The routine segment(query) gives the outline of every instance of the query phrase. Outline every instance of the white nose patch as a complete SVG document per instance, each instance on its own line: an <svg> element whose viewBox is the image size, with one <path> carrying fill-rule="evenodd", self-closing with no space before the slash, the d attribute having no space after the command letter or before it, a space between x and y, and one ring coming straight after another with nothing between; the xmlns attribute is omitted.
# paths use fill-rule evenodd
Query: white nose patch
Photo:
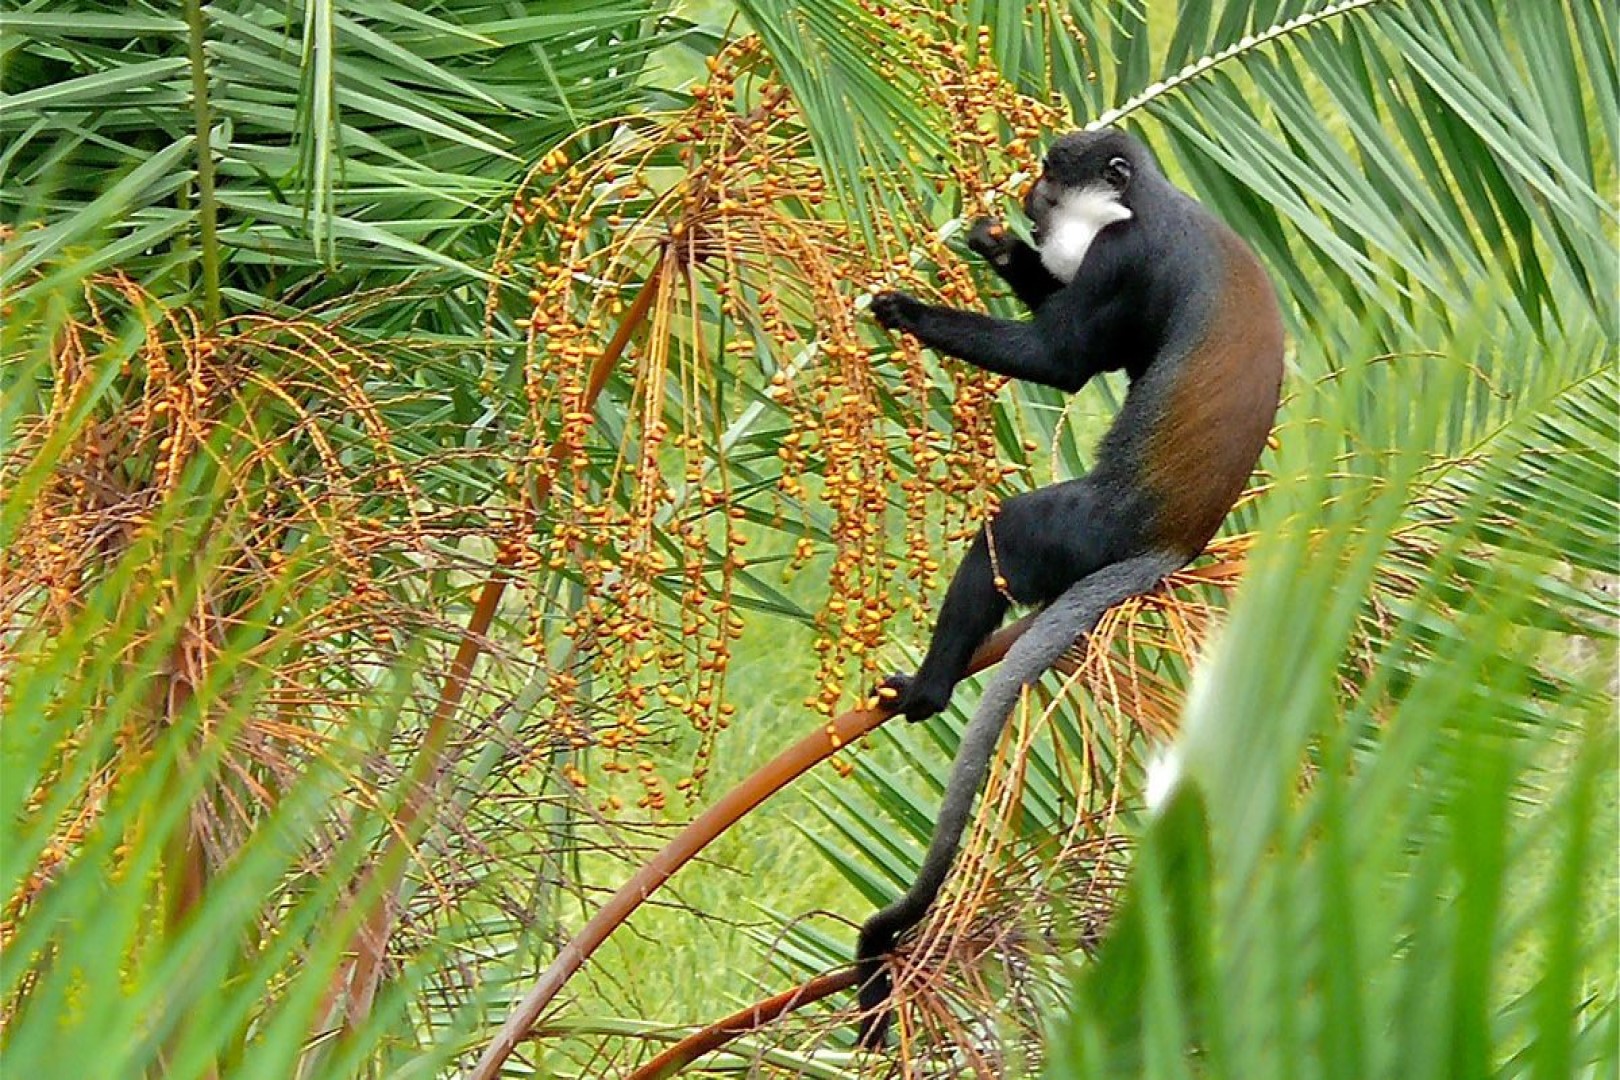
<svg viewBox="0 0 1620 1080"><path fill-rule="evenodd" d="M1130 218L1133 212L1118 202L1117 195L1112 189L1101 186L1090 186L1065 192L1051 212L1039 251L1042 263L1053 276L1064 283L1070 282L1078 271L1086 254L1099 232L1110 224Z"/></svg>

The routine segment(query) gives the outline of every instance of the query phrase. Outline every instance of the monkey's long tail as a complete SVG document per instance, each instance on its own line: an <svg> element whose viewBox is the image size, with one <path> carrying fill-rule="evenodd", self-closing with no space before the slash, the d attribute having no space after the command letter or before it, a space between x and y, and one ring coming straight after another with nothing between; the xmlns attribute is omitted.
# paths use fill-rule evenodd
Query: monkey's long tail
<svg viewBox="0 0 1620 1080"><path fill-rule="evenodd" d="M1123 600L1148 591L1187 560L1177 556L1158 552L1112 564L1074 584L1038 615L996 669L964 734L945 790L935 830L915 881L901 897L869 918L860 931L857 958L860 1010L859 1043L867 1049L882 1046L891 1015L887 1005L893 982L884 961L901 935L918 923L936 899L952 865L1003 728L1026 685L1033 683L1083 635L1090 633L1107 610Z"/></svg>

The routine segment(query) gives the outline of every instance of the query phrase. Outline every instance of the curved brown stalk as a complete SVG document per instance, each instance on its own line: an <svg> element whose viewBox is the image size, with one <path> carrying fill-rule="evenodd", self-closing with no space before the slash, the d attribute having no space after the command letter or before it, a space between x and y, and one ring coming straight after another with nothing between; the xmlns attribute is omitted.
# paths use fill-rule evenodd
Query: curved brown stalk
<svg viewBox="0 0 1620 1080"><path fill-rule="evenodd" d="M493 1080L517 1044L527 1036L540 1015L572 975L617 928L676 871L750 811L838 749L880 726L890 714L879 710L860 709L847 712L787 749L724 795L651 858L610 898L564 948L512 1013L469 1074L467 1080ZM975 672L996 663L1029 625L1029 617L1001 629L974 654L970 670Z"/></svg>
<svg viewBox="0 0 1620 1080"><path fill-rule="evenodd" d="M317 1031L330 1025L341 1008L347 1027L368 1012L379 982L392 926L392 900L400 877L408 864L406 844L421 813L431 803L430 795L443 766L443 756L449 733L500 600L511 579L512 554L503 549L482 588L451 663L419 751L406 778L408 796L398 811L389 839L373 864L373 872L397 878L379 891L369 879L356 890L359 896L375 895L347 950L350 960L335 973ZM590 411L636 329L644 322L654 300L664 263L661 258L642 284L613 337L588 374L583 407ZM548 498L554 469L543 474L531 497L535 509ZM564 452L560 444L551 450L554 465Z"/></svg>
<svg viewBox="0 0 1620 1080"><path fill-rule="evenodd" d="M818 976L799 986L772 996L696 1031L679 1041L627 1076L624 1080L665 1080L702 1056L749 1032L764 1026L796 1009L855 986L859 974L853 967Z"/></svg>

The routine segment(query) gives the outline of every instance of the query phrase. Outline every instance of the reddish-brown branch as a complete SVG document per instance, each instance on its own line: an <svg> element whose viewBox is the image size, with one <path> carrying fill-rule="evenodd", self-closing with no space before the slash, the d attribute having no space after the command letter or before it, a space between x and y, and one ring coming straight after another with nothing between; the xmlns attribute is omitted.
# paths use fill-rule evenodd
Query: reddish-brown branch
<svg viewBox="0 0 1620 1080"><path fill-rule="evenodd" d="M642 867L610 898L564 948L506 1021L469 1075L469 1080L494 1080L507 1057L530 1030L565 983L622 923L675 872L751 810L844 745L875 729L888 718L887 712L865 709L848 712L796 743L741 782L673 838ZM1000 630L974 654L971 670L976 672L1000 660L1030 622L1028 617Z"/></svg>
<svg viewBox="0 0 1620 1080"><path fill-rule="evenodd" d="M627 1076L624 1080L665 1080L702 1056L751 1031L756 1030L797 1009L856 986L859 972L851 968L818 976L799 986L772 996L694 1032L673 1045Z"/></svg>
<svg viewBox="0 0 1620 1080"><path fill-rule="evenodd" d="M515 552L504 547L481 590L448 671L438 701L407 779L407 797L399 809L389 841L374 864L373 874L402 875L407 864L405 844L423 810L431 804L431 794L443 766L444 748L486 636L510 578ZM378 984L392 926L392 901L397 881L378 891L367 881L357 894L376 896L355 934L349 953L351 960L337 971L322 1014L322 1028L330 1024L336 1009L343 1008L347 1026L368 1012ZM663 265L662 260L646 278L614 335L588 374L583 407L591 410L631 338L651 309ZM554 468L543 475L531 498L536 509L549 497ZM564 448L560 444L551 448L552 465L559 465Z"/></svg>

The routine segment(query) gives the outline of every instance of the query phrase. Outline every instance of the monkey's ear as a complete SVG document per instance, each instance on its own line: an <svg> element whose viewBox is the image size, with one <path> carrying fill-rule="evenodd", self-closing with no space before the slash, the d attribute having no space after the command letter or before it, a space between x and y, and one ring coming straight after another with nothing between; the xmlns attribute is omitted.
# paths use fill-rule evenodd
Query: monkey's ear
<svg viewBox="0 0 1620 1080"><path fill-rule="evenodd" d="M1132 166L1128 159L1123 156L1113 156L1107 163L1102 171L1102 179L1118 191L1123 191L1130 182L1132 175Z"/></svg>

